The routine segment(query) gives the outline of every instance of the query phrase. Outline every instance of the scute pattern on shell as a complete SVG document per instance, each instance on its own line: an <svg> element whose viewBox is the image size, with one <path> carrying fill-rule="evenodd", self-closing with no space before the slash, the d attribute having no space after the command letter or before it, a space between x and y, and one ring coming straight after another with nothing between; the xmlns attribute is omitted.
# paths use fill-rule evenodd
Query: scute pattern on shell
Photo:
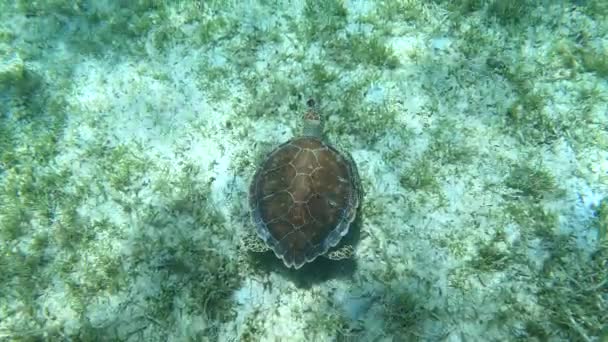
<svg viewBox="0 0 608 342"><path fill-rule="evenodd" d="M359 180L356 168L349 156L343 155L332 146L315 137L299 137L286 142L270 153L255 174L250 189L249 198L253 221L259 236L288 267L299 268L306 263L327 252L329 248L336 246L349 229L350 225L354 219L360 199Z"/></svg>

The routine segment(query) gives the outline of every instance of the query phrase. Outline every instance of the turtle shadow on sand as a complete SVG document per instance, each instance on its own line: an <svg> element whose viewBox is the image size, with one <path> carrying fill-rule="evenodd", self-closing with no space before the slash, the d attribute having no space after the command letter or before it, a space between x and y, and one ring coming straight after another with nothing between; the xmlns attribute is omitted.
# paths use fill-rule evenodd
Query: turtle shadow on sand
<svg viewBox="0 0 608 342"><path fill-rule="evenodd" d="M358 214L350 227L349 231L342 239L337 247L343 244L348 244L354 247L356 255L352 258L340 260L331 260L322 256L317 257L313 262L307 263L299 269L287 268L282 261L278 258L270 251L262 253L247 252L250 265L255 272L268 273L274 272L288 279L299 288L310 288L312 285L322 283L332 279L349 279L357 268L356 251L360 240L362 221L361 215Z"/></svg>

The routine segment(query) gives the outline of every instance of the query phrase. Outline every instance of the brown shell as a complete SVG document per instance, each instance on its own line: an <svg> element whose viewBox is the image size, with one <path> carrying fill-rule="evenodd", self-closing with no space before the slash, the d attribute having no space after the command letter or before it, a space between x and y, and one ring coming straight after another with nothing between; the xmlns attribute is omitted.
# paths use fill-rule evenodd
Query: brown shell
<svg viewBox="0 0 608 342"><path fill-rule="evenodd" d="M359 179L355 165L348 155L344 155L330 145L315 137L299 137L282 144L269 154L255 174L250 187L249 199L253 221L259 236L288 267L300 268L304 264L327 252L329 248L334 247L348 231L350 225L355 218L360 199Z"/></svg>

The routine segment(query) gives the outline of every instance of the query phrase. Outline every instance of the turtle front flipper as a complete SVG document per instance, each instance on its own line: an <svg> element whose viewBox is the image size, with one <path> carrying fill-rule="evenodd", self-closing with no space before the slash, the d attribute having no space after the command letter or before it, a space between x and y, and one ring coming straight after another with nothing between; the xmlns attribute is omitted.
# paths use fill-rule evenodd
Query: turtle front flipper
<svg viewBox="0 0 608 342"><path fill-rule="evenodd" d="M245 250L251 252L257 253L261 253L270 251L270 249L259 237L254 234L249 233L242 237L240 244L244 251Z"/></svg>
<svg viewBox="0 0 608 342"><path fill-rule="evenodd" d="M346 244L334 249L329 251L323 256L331 260L337 260L352 259L354 256L354 248L350 245Z"/></svg>

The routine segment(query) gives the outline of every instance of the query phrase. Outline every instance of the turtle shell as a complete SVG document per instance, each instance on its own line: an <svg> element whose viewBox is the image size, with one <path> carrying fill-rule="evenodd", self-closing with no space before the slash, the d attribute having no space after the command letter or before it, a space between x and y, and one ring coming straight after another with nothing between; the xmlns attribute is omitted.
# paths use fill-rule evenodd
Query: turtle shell
<svg viewBox="0 0 608 342"><path fill-rule="evenodd" d="M329 248L336 246L347 232L356 215L356 211L360 201L359 179L356 167L349 155L340 153L337 149L317 137L294 137L271 152L255 173L250 188L249 199L252 217L258 235L288 267L298 268L327 252Z"/></svg>

